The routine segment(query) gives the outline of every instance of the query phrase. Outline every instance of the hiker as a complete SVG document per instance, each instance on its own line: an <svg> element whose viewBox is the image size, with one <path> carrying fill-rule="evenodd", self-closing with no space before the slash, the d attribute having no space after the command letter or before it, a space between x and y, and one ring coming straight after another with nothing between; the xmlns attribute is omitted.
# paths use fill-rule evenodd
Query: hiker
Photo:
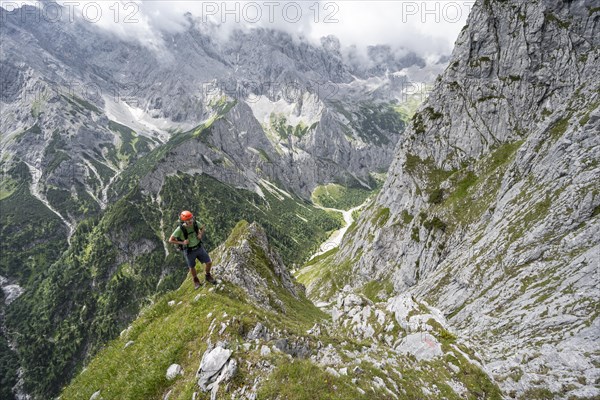
<svg viewBox="0 0 600 400"><path fill-rule="evenodd" d="M186 210L181 212L180 217L180 224L175 230L169 239L169 243L180 245L182 249L196 289L200 288L200 284L195 267L196 259L205 264L205 277L206 281L213 284L217 283L210 273L212 262L208 254L202 245L202 238L205 232L205 225L199 228L192 213Z"/></svg>

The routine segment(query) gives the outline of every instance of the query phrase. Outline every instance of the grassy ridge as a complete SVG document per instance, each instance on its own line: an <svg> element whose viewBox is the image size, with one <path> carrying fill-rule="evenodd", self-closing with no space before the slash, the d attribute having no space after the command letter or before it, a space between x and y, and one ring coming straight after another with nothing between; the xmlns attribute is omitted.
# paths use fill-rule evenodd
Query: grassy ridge
<svg viewBox="0 0 600 400"><path fill-rule="evenodd" d="M144 399L161 397L169 385L173 385L172 399L190 399L194 388L193 375L198 366L201 355L206 349L208 340L214 342L226 338L236 353L249 353L240 347L245 335L259 320L268 327L284 330L290 335L301 335L315 323L323 319L325 315L304 297L296 299L285 291L277 290L277 297L285 304L286 314L276 314L253 305L248 300L244 291L236 286L226 283L214 290L205 286L198 291L194 291L190 280L186 279L179 289L159 297L153 305L144 309L141 315L121 337L110 343L64 391L60 398L67 399L88 398L99 389L104 399ZM179 379L173 384L167 381L165 374L169 365L175 362L183 366L187 379ZM257 271L265 271L272 268L255 247L250 257ZM239 245L238 239L247 237L243 231L249 224L237 225L228 241L229 245ZM223 322L228 327L219 334L212 326L220 327ZM246 374L242 373L237 382L243 382ZM219 259L220 254L212 254L213 258ZM171 307L168 302L175 302Z"/></svg>
<svg viewBox="0 0 600 400"><path fill-rule="evenodd" d="M251 305L239 288L226 283L221 291L209 291L206 286L195 292L190 281L186 280L181 288L162 297L152 306L145 310L140 318L133 323L130 330L120 338L110 343L62 393L61 399L89 399L92 394L100 389L103 399L140 399L161 398L170 386L172 390L171 399L190 399L195 389L194 375L209 338L214 343L219 340L227 339L237 358L242 357L254 362L252 355L241 347L245 334L251 330L258 321L272 328L285 329L289 335L300 335L325 316L307 300L300 301L296 307L287 307L290 312L286 315L272 313ZM166 380L165 373L171 363L179 363L184 369L184 376L173 383ZM239 385L252 378L252 372L243 367L235 381ZM223 322L228 325L222 335L210 329L212 320L218 328ZM287 363L287 357L274 356L272 363ZM175 301L175 306L169 306L168 301ZM125 349L125 343L134 342ZM246 365L240 361L239 366Z"/></svg>
<svg viewBox="0 0 600 400"><path fill-rule="evenodd" d="M330 319L303 296L297 299L281 289L273 292L284 303L286 312L272 312L252 303L241 288L226 282L194 291L188 278L179 289L157 298L154 304L145 308L138 319L116 339L109 343L87 367L61 394L61 399L88 399L98 390L103 399L160 399L170 392L169 399L188 400L198 391L196 372L208 343L227 342L239 367L232 381L221 386L217 395L219 399L232 398L233 391L256 386L258 398L318 399L389 399L390 391L373 384L376 380L398 386L406 398L436 399L442 397L449 399L501 399L500 391L481 370L468 361L464 355L468 350L456 342L457 338L432 319L427 322L433 329L429 332L439 340L445 355L428 361L419 362L413 356L400 354L389 348L359 339L345 323L333 332L323 329L315 336L305 333L316 323L327 325ZM273 332L282 332L282 336L292 341L303 339L312 355L331 344L341 355L340 363L351 373L338 375L327 372L326 367L306 358L292 357L277 351L261 354L263 346L272 347L276 338L269 341L262 339L249 341L246 336L259 322ZM273 268L261 254L264 250L247 235L248 222L243 222L236 225L225 246L242 247L247 239L250 243L251 253L247 260L265 280L267 287L271 288ZM166 370L173 362L181 365L185 373L172 381L166 379ZM458 393L449 385L450 381L465 388L465 393ZM227 248L220 248L214 259L226 258ZM389 334L405 336L404 328L396 327ZM199 393L198 399L210 399L210 393ZM364 359L356 354L369 353ZM421 305L423 314L429 309ZM359 372L351 371L358 366Z"/></svg>

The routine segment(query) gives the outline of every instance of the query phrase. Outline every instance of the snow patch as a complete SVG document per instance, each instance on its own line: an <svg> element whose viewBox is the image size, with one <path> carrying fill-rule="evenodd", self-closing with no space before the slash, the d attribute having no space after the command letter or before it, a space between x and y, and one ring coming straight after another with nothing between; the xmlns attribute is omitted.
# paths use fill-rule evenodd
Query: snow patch
<svg viewBox="0 0 600 400"><path fill-rule="evenodd" d="M164 143L168 140L171 135L167 130L178 129L184 131L191 130L194 126L191 124L178 124L165 118L154 118L143 110L132 106L123 101L115 102L110 96L103 96L105 104L104 111L108 118L123 125L128 126L139 134L153 139L157 139Z"/></svg>
<svg viewBox="0 0 600 400"><path fill-rule="evenodd" d="M316 95L308 93L304 93L300 104L295 102L289 103L283 99L274 102L265 96L260 96L255 100L248 103L256 119L262 124L269 125L271 113L280 114L285 116L289 125L294 126L298 125L302 123L309 126L320 120L324 108L323 104Z"/></svg>

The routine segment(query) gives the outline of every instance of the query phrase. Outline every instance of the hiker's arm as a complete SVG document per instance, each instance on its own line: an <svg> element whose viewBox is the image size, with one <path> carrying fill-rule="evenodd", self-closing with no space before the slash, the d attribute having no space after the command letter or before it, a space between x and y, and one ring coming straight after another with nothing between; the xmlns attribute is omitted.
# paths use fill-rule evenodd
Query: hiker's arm
<svg viewBox="0 0 600 400"><path fill-rule="evenodd" d="M172 236L169 239L169 243L176 244L184 245L188 245L189 244L189 240L179 241L176 237Z"/></svg>
<svg viewBox="0 0 600 400"><path fill-rule="evenodd" d="M205 225L202 225L202 226L199 231L197 237L200 241L201 240L205 232Z"/></svg>

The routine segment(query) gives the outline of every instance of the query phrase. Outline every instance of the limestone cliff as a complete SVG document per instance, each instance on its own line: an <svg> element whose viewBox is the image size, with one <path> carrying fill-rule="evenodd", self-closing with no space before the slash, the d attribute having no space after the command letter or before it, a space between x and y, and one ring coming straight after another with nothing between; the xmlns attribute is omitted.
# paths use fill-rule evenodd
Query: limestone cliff
<svg viewBox="0 0 600 400"><path fill-rule="evenodd" d="M339 265L344 260L354 260L345 274L345 282L357 287L372 279L392 282L396 292L409 292L441 309L454 327L478 349L497 380L509 395L547 391L560 396L598 396L600 329L598 319L600 247L600 150L599 8L589 1L546 2L478 1L458 39L449 67L439 78L427 102L420 109L406 133L407 140L399 144L383 190L348 235L335 257ZM317 286L309 294L320 297Z"/></svg>

